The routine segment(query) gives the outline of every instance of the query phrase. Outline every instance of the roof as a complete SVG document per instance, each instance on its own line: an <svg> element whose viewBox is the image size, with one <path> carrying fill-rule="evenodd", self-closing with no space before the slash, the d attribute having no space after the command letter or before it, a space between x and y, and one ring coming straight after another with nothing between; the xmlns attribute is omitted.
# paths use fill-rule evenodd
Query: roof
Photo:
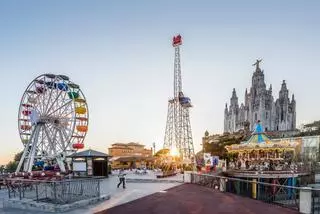
<svg viewBox="0 0 320 214"><path fill-rule="evenodd" d="M109 155L101 152L90 149L86 150L81 152L75 153L69 156L72 157L110 157Z"/></svg>
<svg viewBox="0 0 320 214"><path fill-rule="evenodd" d="M114 146L110 148L107 148L112 150L113 149L121 149L134 150L133 148L130 148L126 146Z"/></svg>
<svg viewBox="0 0 320 214"><path fill-rule="evenodd" d="M253 150L268 149L277 150L275 149L293 150L295 149L297 145L297 141L288 141L284 140L280 141L275 139L271 140L263 131L263 129L260 123L258 121L258 123L255 130L248 141L245 141L239 144L233 144L225 147L228 151L229 152L233 152L249 150L249 151Z"/></svg>
<svg viewBox="0 0 320 214"><path fill-rule="evenodd" d="M126 145L140 146L144 146L144 145L137 143L131 142Z"/></svg>
<svg viewBox="0 0 320 214"><path fill-rule="evenodd" d="M112 161L142 161L140 160L152 161L156 158L152 157L149 157L135 156L124 156L120 157L114 157L111 159L109 160Z"/></svg>
<svg viewBox="0 0 320 214"><path fill-rule="evenodd" d="M139 146L143 147L146 146L138 143L131 142L129 143L115 143L111 145L114 146Z"/></svg>
<svg viewBox="0 0 320 214"><path fill-rule="evenodd" d="M255 129L252 135L249 140L244 143L255 144L264 143L271 140L269 138L263 131L262 125L258 122L258 124L257 124Z"/></svg>

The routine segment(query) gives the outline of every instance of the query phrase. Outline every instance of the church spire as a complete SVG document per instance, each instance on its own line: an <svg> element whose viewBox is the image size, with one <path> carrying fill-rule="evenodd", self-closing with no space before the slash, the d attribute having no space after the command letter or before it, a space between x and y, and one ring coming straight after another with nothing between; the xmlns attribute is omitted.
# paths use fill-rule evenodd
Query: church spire
<svg viewBox="0 0 320 214"><path fill-rule="evenodd" d="M228 106L226 102L225 107L225 114L229 113L228 112Z"/></svg>
<svg viewBox="0 0 320 214"><path fill-rule="evenodd" d="M283 82L281 86L281 90L287 90L287 88L285 80L283 80Z"/></svg>
<svg viewBox="0 0 320 214"><path fill-rule="evenodd" d="M230 105L231 107L235 107L238 106L238 97L237 97L235 88L233 88L232 96L230 100Z"/></svg>
<svg viewBox="0 0 320 214"><path fill-rule="evenodd" d="M232 98L237 98L235 87L234 89L233 87Z"/></svg>

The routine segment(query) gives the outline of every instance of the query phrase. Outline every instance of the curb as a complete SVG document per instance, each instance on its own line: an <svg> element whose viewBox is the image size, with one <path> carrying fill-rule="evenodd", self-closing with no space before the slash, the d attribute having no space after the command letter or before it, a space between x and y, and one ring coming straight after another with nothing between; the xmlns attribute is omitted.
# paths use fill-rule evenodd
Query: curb
<svg viewBox="0 0 320 214"><path fill-rule="evenodd" d="M151 179L133 179L127 178L126 181L128 183L183 183L183 181L173 180L167 180Z"/></svg>

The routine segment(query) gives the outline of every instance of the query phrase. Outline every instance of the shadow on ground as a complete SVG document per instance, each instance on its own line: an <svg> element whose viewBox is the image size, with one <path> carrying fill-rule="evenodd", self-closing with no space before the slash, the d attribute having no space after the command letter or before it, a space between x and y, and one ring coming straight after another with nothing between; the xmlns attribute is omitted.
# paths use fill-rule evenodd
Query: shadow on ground
<svg viewBox="0 0 320 214"><path fill-rule="evenodd" d="M158 214L204 214L230 214L234 213L245 214L251 214L255 213L264 214L293 214L299 212L274 205L228 193L222 193L216 190L191 184L184 184L176 187L147 196L128 203L98 212L95 214L122 214L126 213L135 214L151 214L149 213Z"/></svg>

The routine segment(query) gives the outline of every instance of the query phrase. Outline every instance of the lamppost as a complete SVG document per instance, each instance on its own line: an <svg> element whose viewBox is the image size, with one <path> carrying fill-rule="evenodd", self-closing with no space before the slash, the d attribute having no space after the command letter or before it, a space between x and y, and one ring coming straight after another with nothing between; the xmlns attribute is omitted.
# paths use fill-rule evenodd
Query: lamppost
<svg viewBox="0 0 320 214"><path fill-rule="evenodd" d="M200 144L202 147L202 158L199 159L202 160L203 160L201 164L202 166L202 163L205 167L204 153L205 155L205 144L208 144L209 136L209 132L207 131L205 131L205 135L202 139L202 144Z"/></svg>
<svg viewBox="0 0 320 214"><path fill-rule="evenodd" d="M207 144L209 139L209 132L207 131L205 131L205 135L204 140L202 143L202 149L203 155L205 152L205 144Z"/></svg>
<svg viewBox="0 0 320 214"><path fill-rule="evenodd" d="M152 145L153 147L153 155L155 155L155 149L156 145L154 141Z"/></svg>

